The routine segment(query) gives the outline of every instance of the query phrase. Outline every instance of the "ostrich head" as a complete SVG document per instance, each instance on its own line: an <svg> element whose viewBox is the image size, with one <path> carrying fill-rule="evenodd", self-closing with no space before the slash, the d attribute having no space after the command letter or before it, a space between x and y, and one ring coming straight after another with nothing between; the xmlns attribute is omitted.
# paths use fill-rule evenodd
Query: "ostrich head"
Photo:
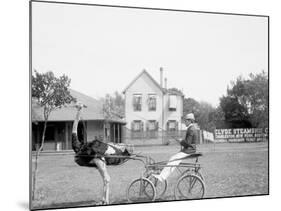
<svg viewBox="0 0 281 211"><path fill-rule="evenodd" d="M83 108L87 108L87 106L81 102L77 102L75 106L78 110L81 110Z"/></svg>

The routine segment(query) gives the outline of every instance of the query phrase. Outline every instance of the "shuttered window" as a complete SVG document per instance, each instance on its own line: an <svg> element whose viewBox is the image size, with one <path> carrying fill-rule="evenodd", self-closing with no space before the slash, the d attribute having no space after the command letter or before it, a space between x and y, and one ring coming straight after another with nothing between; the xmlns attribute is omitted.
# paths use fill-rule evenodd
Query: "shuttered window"
<svg viewBox="0 0 281 211"><path fill-rule="evenodd" d="M167 127L168 131L174 131L178 130L178 122L175 120L169 120L167 123Z"/></svg>
<svg viewBox="0 0 281 211"><path fill-rule="evenodd" d="M154 131L158 130L158 122L155 120L149 120L148 122L147 120L147 125L146 130L149 131Z"/></svg>
<svg viewBox="0 0 281 211"><path fill-rule="evenodd" d="M149 94L148 97L148 110L151 111L156 111L156 95L154 94Z"/></svg>
<svg viewBox="0 0 281 211"><path fill-rule="evenodd" d="M143 122L140 120L134 120L132 123L132 128L130 128L134 131L143 131Z"/></svg>
<svg viewBox="0 0 281 211"><path fill-rule="evenodd" d="M169 111L176 111L177 107L177 96L175 95L169 95Z"/></svg>
<svg viewBox="0 0 281 211"><path fill-rule="evenodd" d="M134 94L133 97L133 110L136 111L141 111L142 109L142 95L140 94Z"/></svg>

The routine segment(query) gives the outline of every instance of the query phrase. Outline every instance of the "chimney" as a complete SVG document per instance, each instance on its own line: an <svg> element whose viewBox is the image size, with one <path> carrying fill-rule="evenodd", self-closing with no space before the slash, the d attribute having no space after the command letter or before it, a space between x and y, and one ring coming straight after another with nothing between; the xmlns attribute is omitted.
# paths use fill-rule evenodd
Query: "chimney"
<svg viewBox="0 0 281 211"><path fill-rule="evenodd" d="M165 85L165 89L167 89L167 78L164 79L165 83L164 81Z"/></svg>
<svg viewBox="0 0 281 211"><path fill-rule="evenodd" d="M164 68L160 67L160 87L163 88L163 69Z"/></svg>

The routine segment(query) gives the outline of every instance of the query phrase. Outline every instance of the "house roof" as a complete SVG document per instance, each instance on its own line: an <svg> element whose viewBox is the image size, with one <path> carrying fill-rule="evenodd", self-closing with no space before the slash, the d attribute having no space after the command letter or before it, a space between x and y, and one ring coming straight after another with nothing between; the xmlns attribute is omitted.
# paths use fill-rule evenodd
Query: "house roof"
<svg viewBox="0 0 281 211"><path fill-rule="evenodd" d="M129 87L133 84L134 84L135 81L143 75L145 75L143 74L147 75L150 80L163 92L165 92L165 90L161 87L159 83L155 81L153 77L144 69L141 73L136 76L131 82L123 91L123 93L125 93Z"/></svg>
<svg viewBox="0 0 281 211"><path fill-rule="evenodd" d="M105 118L102 110L103 106L102 102L91 97L74 90L70 89L69 90L71 95L74 97L80 102L87 106L87 108L84 108L82 112L82 119L85 120L105 120ZM59 109L57 109L51 112L50 116L48 121L73 121L75 117L77 110L74 106L75 104L73 103ZM41 107L37 104L35 99L33 99L32 102L32 121L44 121L43 111L43 107ZM117 122L125 124L125 121L117 117L114 117L109 120L111 122Z"/></svg>
<svg viewBox="0 0 281 211"><path fill-rule="evenodd" d="M163 88L162 88L158 82L145 70L144 70L134 78L131 82L123 91L124 94L130 86L135 83L135 81L143 75L147 75L150 80L164 93L172 94L174 95L185 96L180 92L175 90L171 90Z"/></svg>

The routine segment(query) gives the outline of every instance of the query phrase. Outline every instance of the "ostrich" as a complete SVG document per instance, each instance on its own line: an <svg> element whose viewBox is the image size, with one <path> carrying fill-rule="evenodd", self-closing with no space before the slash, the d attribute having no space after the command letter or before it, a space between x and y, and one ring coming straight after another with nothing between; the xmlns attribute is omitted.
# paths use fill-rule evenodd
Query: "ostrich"
<svg viewBox="0 0 281 211"><path fill-rule="evenodd" d="M75 153L75 161L78 165L82 166L93 167L97 168L103 180L103 196L102 200L100 204L109 204L109 189L110 177L107 171L107 165L117 165L122 163L126 161L126 158L120 158L112 156L113 155L130 156L130 154L126 148L116 145L112 143L104 143L103 141L96 139L90 142L86 142L78 139L77 130L79 121L81 117L82 108L87 106L80 103L76 104L77 112L73 125L72 134L72 147ZM113 157L105 157L110 155Z"/></svg>

